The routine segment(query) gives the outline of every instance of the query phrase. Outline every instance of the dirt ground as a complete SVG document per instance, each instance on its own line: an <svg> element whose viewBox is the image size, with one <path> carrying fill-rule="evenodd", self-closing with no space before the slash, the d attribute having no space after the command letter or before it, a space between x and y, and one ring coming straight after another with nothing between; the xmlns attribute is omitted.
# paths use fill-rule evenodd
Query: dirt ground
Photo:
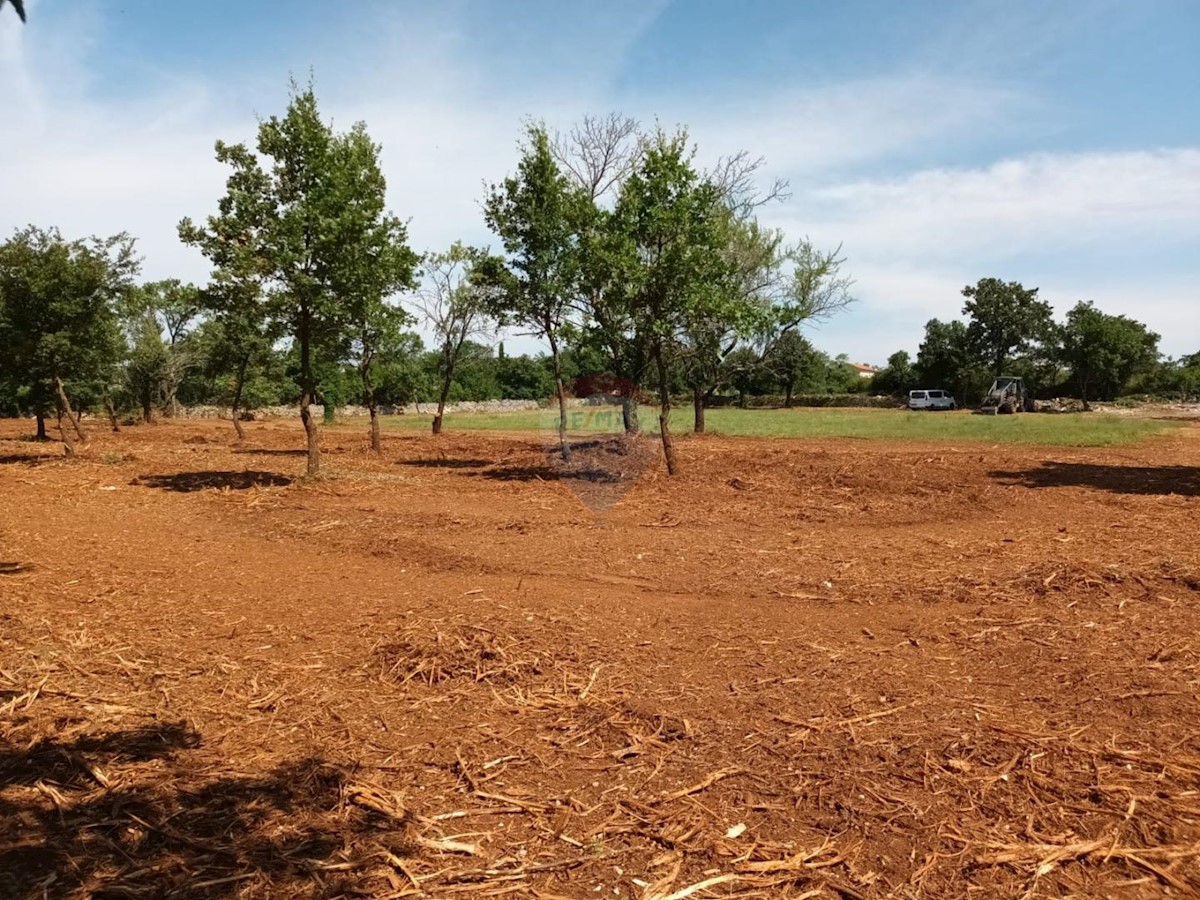
<svg viewBox="0 0 1200 900"><path fill-rule="evenodd" d="M100 432L74 462L26 438L28 422L0 422L0 897L584 897L979 898L1200 896L1200 424L1128 449L1072 450L703 437L679 439L683 476L667 479L653 446L588 443L564 471L536 435L388 435L377 460L359 429L324 432L326 478L303 480L302 433L294 422L250 423L246 445L234 446L228 423L163 424Z"/></svg>

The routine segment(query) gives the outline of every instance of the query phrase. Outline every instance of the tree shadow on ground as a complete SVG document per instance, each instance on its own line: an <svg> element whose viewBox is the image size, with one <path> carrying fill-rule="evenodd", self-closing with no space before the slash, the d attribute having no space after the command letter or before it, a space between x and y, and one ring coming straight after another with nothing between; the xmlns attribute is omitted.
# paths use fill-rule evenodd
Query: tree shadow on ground
<svg viewBox="0 0 1200 900"><path fill-rule="evenodd" d="M472 458L462 459L444 458L422 458L424 459L405 460L398 463L403 466L453 469L464 468L481 468L491 465L491 460Z"/></svg>
<svg viewBox="0 0 1200 900"><path fill-rule="evenodd" d="M66 458L60 455L53 456L47 455L10 454L6 455L0 455L0 465L23 465L34 466L41 463Z"/></svg>
<svg viewBox="0 0 1200 900"><path fill-rule="evenodd" d="M0 790L13 785L32 785L39 781L50 782L60 786L88 786L95 783L95 776L89 772L87 759L105 765L114 760L141 762L157 758L178 749L199 747L199 735L183 722L177 723L157 723L147 727L96 735L85 735L65 743L49 739L40 740L32 746L18 750L0 744Z"/></svg>
<svg viewBox="0 0 1200 900"><path fill-rule="evenodd" d="M62 741L44 739L27 749L0 744L0 896L16 900L86 896L98 898L164 897L219 898L238 896L322 896L371 893L353 871L364 854L357 846L366 839L385 842L403 855L411 816L368 811L346 804L347 782L342 770L316 758L297 759L256 774L213 772L188 757L201 743L198 733L179 722Z"/></svg>
<svg viewBox="0 0 1200 900"><path fill-rule="evenodd" d="M255 448L241 448L231 451L236 454L278 456L301 457L307 455L307 449L277 449Z"/></svg>
<svg viewBox="0 0 1200 900"><path fill-rule="evenodd" d="M992 471L990 476L1012 484L1031 488L1086 487L1123 494L1200 496L1200 466L1133 466L1047 461L1037 468L1018 471Z"/></svg>
<svg viewBox="0 0 1200 900"><path fill-rule="evenodd" d="M598 454L604 454L614 456L627 456L638 448L637 440L624 437L610 437L576 442L571 444L572 451L577 453Z"/></svg>
<svg viewBox="0 0 1200 900"><path fill-rule="evenodd" d="M255 487L268 487L285 486L292 483L292 478L274 473L252 470L245 471L206 471L140 476L131 481L132 485L149 487L176 492L193 492L212 488L221 489L243 490Z"/></svg>
<svg viewBox="0 0 1200 900"><path fill-rule="evenodd" d="M575 469L566 467L558 468L546 465L532 465L530 466L500 466L483 471L470 473L470 477L481 477L501 481L514 481L523 482L540 480L545 481L569 480L584 481L594 483L611 483L621 480L620 475L595 468L585 468Z"/></svg>

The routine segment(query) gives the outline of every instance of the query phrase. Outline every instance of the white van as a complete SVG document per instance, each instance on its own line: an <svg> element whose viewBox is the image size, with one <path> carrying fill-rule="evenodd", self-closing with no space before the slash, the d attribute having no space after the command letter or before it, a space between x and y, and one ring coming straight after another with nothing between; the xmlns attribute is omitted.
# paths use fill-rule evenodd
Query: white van
<svg viewBox="0 0 1200 900"><path fill-rule="evenodd" d="M955 410L957 406L955 399L949 392L942 390L912 390L909 395L908 406L909 410Z"/></svg>

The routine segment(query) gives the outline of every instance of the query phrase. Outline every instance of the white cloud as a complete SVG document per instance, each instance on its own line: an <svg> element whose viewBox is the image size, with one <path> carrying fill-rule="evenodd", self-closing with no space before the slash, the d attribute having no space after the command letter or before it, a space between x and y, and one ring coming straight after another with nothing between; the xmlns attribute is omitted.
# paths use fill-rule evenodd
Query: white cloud
<svg viewBox="0 0 1200 900"><path fill-rule="evenodd" d="M928 170L889 180L853 182L814 190L808 198L821 222L860 245L878 247L895 257L920 252L941 260L979 254L1000 258L1058 249L1069 252L1082 246L1138 240L1190 243L1200 236L1200 149L1176 149L1139 152L1041 155L1005 160L985 168Z"/></svg>

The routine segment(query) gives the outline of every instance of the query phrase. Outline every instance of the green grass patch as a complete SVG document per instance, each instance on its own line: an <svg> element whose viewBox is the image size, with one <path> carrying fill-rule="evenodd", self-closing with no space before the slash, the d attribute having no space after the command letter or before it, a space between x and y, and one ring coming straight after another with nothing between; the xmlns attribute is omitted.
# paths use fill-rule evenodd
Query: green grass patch
<svg viewBox="0 0 1200 900"><path fill-rule="evenodd" d="M1179 423L1101 414L1021 414L1014 416L984 416L963 412L911 412L904 410L854 409L747 409L725 408L706 411L708 432L727 435L793 438L849 438L925 442L969 442L1003 444L1096 447L1128 444L1178 427ZM557 425L557 410L545 409L491 414L447 414L444 423L445 431L554 431ZM569 431L575 435L621 433L622 427L619 407L582 407L569 410ZM390 430L427 431L432 415L407 415L382 418L383 427ZM673 431L681 434L692 430L692 409L679 407L672 414ZM657 432L657 409L645 406L640 411L644 431Z"/></svg>

